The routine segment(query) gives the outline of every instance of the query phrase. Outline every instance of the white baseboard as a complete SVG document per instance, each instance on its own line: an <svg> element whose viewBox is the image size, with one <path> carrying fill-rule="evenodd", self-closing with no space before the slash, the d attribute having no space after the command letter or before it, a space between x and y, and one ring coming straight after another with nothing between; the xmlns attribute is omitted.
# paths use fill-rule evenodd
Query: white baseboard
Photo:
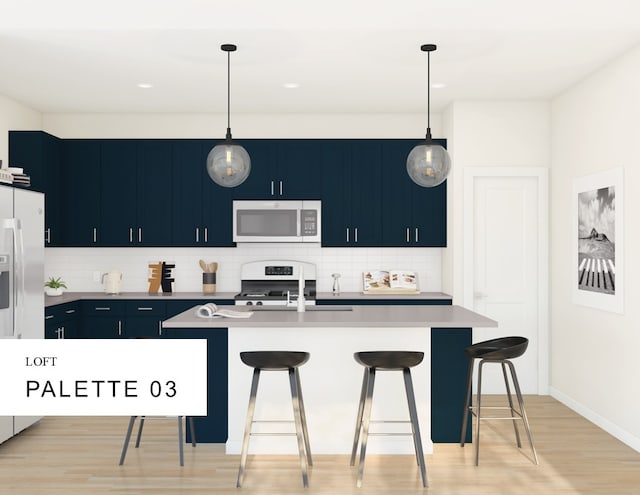
<svg viewBox="0 0 640 495"><path fill-rule="evenodd" d="M636 451L640 453L640 438L621 428L606 418L598 414L582 404L556 389L550 386L548 394L593 423L614 437L627 445Z"/></svg>

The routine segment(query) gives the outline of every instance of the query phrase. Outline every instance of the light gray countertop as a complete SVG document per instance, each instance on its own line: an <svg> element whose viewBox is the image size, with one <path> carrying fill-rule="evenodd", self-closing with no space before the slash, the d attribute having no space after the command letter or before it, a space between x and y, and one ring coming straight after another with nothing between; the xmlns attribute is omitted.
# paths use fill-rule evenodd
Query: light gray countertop
<svg viewBox="0 0 640 495"><path fill-rule="evenodd" d="M212 328L257 327L407 327L467 328L472 327L497 327L497 322L479 314L458 306L439 305L429 306L402 306L378 305L360 306L354 305L350 311L336 307L334 311L328 310L326 306L316 310L308 310L300 314L294 310L255 310L250 318L201 318L197 316L195 307L164 321L163 328ZM231 306L221 308L237 311L251 311L251 308Z"/></svg>
<svg viewBox="0 0 640 495"><path fill-rule="evenodd" d="M182 292L150 294L146 292L125 292L115 295L110 295L103 292L66 292L59 296L45 296L45 307L83 300L107 299L112 300L152 299L180 300L199 299L204 301L227 300L233 299L237 292L217 292L213 294L204 294L200 292ZM450 300L451 296L441 292L424 292L413 295L400 295L396 294L382 295L363 294L362 292L345 292L335 296L329 292L319 292L316 296L317 300L329 301L355 300Z"/></svg>

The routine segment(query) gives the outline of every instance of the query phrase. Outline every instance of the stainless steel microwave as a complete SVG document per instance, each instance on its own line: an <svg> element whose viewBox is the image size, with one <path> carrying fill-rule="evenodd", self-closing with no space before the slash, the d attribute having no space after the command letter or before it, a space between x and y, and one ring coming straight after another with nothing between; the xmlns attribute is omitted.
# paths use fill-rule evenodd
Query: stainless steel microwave
<svg viewBox="0 0 640 495"><path fill-rule="evenodd" d="M321 243L321 200L233 200L233 242L290 242Z"/></svg>

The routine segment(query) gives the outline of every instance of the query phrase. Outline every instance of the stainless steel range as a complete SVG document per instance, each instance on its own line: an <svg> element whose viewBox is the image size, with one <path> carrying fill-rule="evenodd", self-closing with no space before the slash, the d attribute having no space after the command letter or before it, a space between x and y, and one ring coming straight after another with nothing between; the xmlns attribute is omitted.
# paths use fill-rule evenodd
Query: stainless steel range
<svg viewBox="0 0 640 495"><path fill-rule="evenodd" d="M302 274L304 282L304 289L305 305L316 305L316 268L315 264L297 261L272 260L245 263L241 267L241 292L234 297L236 305L285 305L292 306L296 305L299 291L300 275Z"/></svg>

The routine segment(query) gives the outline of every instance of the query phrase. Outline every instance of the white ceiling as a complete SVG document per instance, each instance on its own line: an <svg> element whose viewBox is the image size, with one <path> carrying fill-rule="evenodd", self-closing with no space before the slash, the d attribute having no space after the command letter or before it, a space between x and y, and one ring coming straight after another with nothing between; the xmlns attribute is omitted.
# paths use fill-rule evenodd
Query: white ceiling
<svg viewBox="0 0 640 495"><path fill-rule="evenodd" d="M420 51L420 44L436 43L439 49L431 55L431 83L445 83L445 88L431 90L432 111L438 111L455 100L510 99L550 99L616 57L640 44L640 0L538 0L529 3L518 0L235 0L0 0L0 92L41 112L158 112L187 113L226 112L227 57L220 49L221 43L236 43L239 50L231 55L231 113L295 113L426 112L426 54ZM152 89L139 89L137 83L153 83ZM284 88L285 83L299 83L296 89Z"/></svg>

